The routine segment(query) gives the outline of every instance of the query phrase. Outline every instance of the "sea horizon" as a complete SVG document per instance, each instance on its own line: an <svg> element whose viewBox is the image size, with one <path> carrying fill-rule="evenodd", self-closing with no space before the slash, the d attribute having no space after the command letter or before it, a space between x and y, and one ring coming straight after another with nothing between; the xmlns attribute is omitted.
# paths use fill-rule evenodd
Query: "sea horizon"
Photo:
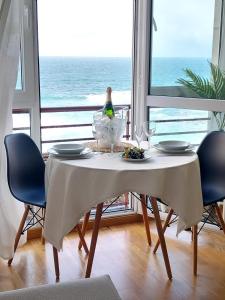
<svg viewBox="0 0 225 300"><path fill-rule="evenodd" d="M114 105L127 104L131 104L132 72L132 68L131 57L100 57L40 56L39 62L40 70L40 85L41 107L89 106L99 105L103 106L105 102L105 91L108 86L112 86L112 100ZM205 77L209 77L209 69L208 58L204 58L193 57L189 58L177 57L154 57L152 63L151 78L152 82L152 86L177 86L176 80L184 76L183 68L189 68L196 72L200 75ZM41 125L52 125L92 123L93 119L93 112L78 112L76 113L45 113L41 115ZM76 130L74 128L62 129L50 129L42 130L42 139L47 140L65 138L75 138L92 136L91 128L85 127ZM162 108L152 110L151 117L154 119L182 118L191 117L195 118L207 116L207 112ZM186 124L184 122L179 124L179 129L184 129L188 127L189 130L205 130L206 126L206 122L196 122ZM160 125L160 132L176 132L178 124L170 123ZM193 135L188 136L185 135L185 139L193 140ZM183 136L176 136L176 138L184 138ZM22 124L22 120L16 122Z"/></svg>
<svg viewBox="0 0 225 300"><path fill-rule="evenodd" d="M50 56L40 56L40 80L41 102L41 106L59 106L104 105L105 97L105 91L108 86L112 86L114 104L130 104L130 95L132 80L132 65L130 57L92 57ZM209 71L208 58L201 58L193 57L189 58L163 57L154 57L152 63L151 77L152 81L152 86L171 86L178 85L176 82L178 78L185 76L183 69L189 68L203 76L209 76Z"/></svg>

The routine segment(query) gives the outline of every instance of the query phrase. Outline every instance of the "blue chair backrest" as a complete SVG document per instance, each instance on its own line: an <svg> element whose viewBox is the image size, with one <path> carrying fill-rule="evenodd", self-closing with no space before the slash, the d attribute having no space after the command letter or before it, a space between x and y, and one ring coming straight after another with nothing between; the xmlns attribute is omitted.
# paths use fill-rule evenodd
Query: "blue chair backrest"
<svg viewBox="0 0 225 300"><path fill-rule="evenodd" d="M202 183L214 183L221 184L222 189L225 189L225 131L214 131L209 133L201 143L197 152L199 159L200 164L201 176Z"/></svg>
<svg viewBox="0 0 225 300"><path fill-rule="evenodd" d="M21 200L20 195L27 191L35 189L39 189L44 187L44 182L45 164L38 148L32 139L28 135L21 133L12 134L5 136L4 142L6 150L7 158L7 170L8 184L11 192L17 200Z"/></svg>

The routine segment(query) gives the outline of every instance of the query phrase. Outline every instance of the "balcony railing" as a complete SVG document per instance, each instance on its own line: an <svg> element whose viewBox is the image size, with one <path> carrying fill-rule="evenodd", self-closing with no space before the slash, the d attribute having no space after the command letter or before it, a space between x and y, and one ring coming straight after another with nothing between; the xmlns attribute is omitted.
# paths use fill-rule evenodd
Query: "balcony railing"
<svg viewBox="0 0 225 300"><path fill-rule="evenodd" d="M90 128L92 125L92 119L90 119L89 122L83 123L69 123L63 124L59 122L57 125L54 120L54 124L47 124L41 125L41 142L42 146L45 144L49 144L61 142L89 141L94 139L92 135L84 137L71 136L68 138L63 137L55 138L49 138L47 139L43 138L43 134L44 130L70 129L75 128L80 129L85 128ZM64 118L64 122L68 113L83 113L87 112L88 113L93 112L100 110L103 106L74 106L70 107L41 107L41 112L42 118L46 114L52 114L63 113ZM130 131L130 105L115 105L115 107L124 106L128 108L127 117L127 121L125 133L123 137L128 140L131 138ZM14 126L14 131L30 132L30 123L26 126ZM30 114L29 109L14 109L12 113L16 115L21 114ZM76 118L74 116L74 121Z"/></svg>
<svg viewBox="0 0 225 300"><path fill-rule="evenodd" d="M101 106L75 106L71 107L45 107L41 108L41 112L42 114L49 113L65 113L90 112L94 112L101 109L103 107ZM86 123L79 123L61 124L47 125L43 125L41 126L41 130L52 129L67 128L79 128L90 127L92 126L92 122L88 122ZM51 143L62 142L83 141L87 141L95 139L91 136L87 136L89 137L77 137L54 139L42 139L41 142L42 144ZM124 106L128 108L127 117L127 121L125 134L126 135L122 136L128 140L130 137L130 105L115 105L115 107L120 106Z"/></svg>
<svg viewBox="0 0 225 300"><path fill-rule="evenodd" d="M191 117L189 118L173 118L157 119L155 122L159 125L155 134L155 138L159 137L161 138L164 136L173 136L190 135L195 136L207 133L207 124L210 119L209 117L201 117L195 118ZM94 112L102 108L102 106L74 106L70 107L45 107L41 108L41 112L42 116L48 113L52 114L63 113L64 117L68 113L86 113ZM41 127L42 132L45 130L70 129L75 128L79 129L91 127L93 123L91 121L83 123L78 123L72 122L65 124L54 124L43 124ZM47 144L62 142L88 141L94 139L91 135L86 137L82 136L76 137L69 136L69 138L43 138L43 133L41 141L42 145ZM128 107L128 111L126 129L124 136L127 140L131 138L130 105L122 105ZM13 130L18 131L30 132L30 122L28 122L27 126L18 126ZM192 125L196 122L200 123L204 122L205 126L205 129L192 130L193 126ZM12 114L25 114L23 115L29 114L29 109L14 109ZM169 125L164 127L168 130L159 130L160 124L167 124ZM170 124L177 124L176 130L171 131ZM186 123L185 130L179 129L182 127L178 125L184 122Z"/></svg>
<svg viewBox="0 0 225 300"><path fill-rule="evenodd" d="M158 119L154 120L156 123L156 132L154 136L154 140L157 141L165 136L166 140L169 136L173 138L175 137L178 138L184 135L186 140L188 136L192 139L190 142L195 145L199 145L201 141L201 136L207 133L208 131L208 122L212 119L209 117L184 117L178 118L170 117L172 118L167 117L163 119ZM148 107L149 111L152 107ZM171 125L173 125L173 128L171 128ZM193 142L193 141L197 141L198 142ZM185 126L181 125L185 124Z"/></svg>
<svg viewBox="0 0 225 300"><path fill-rule="evenodd" d="M186 131L181 131L165 132L161 132L155 133L155 136L164 136L179 135L196 134L203 134L208 132L208 130L184 130ZM154 121L158 124L163 123L187 122L205 121L209 122L210 118L186 118L184 119L170 119L160 120Z"/></svg>

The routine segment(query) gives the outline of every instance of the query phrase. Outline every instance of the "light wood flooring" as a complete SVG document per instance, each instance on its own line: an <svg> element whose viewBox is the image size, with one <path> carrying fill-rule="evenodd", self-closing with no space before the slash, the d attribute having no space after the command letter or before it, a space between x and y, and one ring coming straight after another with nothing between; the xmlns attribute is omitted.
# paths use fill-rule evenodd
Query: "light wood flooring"
<svg viewBox="0 0 225 300"><path fill-rule="evenodd" d="M110 275L122 298L126 300L165 299L208 299L212 300L225 299L225 235L215 227L209 226L202 231L199 237L198 274L196 278L192 275L192 249L190 232L184 232L176 239L176 224L172 225L166 233L166 239L173 276L173 281L168 280L160 247L156 255L152 255L153 245L150 249L147 244L143 223L130 224L103 228L101 227L91 276L106 274ZM55 283L55 277L52 253L52 247L48 244L42 246L41 241L39 239L30 241L26 245L19 249L15 256L12 266L8 267L6 261L0 259L0 291L15 289L49 283ZM77 251L78 239L77 234L72 233L64 241L64 249L59 255L61 282L82 278L85 270L86 257L83 251ZM151 231L154 246L157 238L154 221L151 221ZM87 242L90 242L91 230L87 234Z"/></svg>

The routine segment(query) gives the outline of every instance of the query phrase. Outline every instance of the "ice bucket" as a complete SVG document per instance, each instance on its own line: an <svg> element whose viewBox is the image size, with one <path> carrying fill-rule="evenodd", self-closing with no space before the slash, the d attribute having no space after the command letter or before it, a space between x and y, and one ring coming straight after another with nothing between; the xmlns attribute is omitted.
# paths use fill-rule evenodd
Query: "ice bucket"
<svg viewBox="0 0 225 300"><path fill-rule="evenodd" d="M93 121L95 125L96 131L96 135L98 140L99 146L104 147L109 147L109 149L112 145L117 146L121 143L121 139L125 131L127 121L127 117L128 107L118 106L114 108L115 114L113 118L111 119L103 114L103 109L100 110L95 113L93 117Z"/></svg>

